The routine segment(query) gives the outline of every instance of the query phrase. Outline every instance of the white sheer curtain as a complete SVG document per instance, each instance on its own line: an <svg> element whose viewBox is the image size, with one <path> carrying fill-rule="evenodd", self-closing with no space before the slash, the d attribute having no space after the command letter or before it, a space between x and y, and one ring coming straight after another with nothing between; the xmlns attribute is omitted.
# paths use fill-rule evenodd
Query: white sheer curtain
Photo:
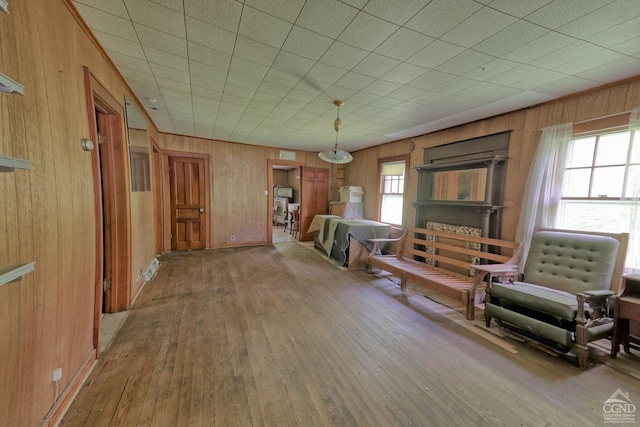
<svg viewBox="0 0 640 427"><path fill-rule="evenodd" d="M637 261L640 254L640 224L637 220L631 222L629 233L630 233L629 244L627 252L627 261L625 264L624 274L640 274L640 269ZM631 111L629 123L629 130L635 130L637 135L640 131L640 107L637 107ZM634 211L637 213L640 208L640 201L638 197L633 197ZM640 141L636 135L634 144L638 144ZM631 260L635 260L635 262L630 262Z"/></svg>
<svg viewBox="0 0 640 427"><path fill-rule="evenodd" d="M536 227L554 227L556 213L560 199L562 189L561 185L554 185L555 182L561 183L569 144L572 134L572 123L568 123L544 128L542 131L540 141L536 150L523 196L521 210L516 237L517 241L522 242L524 255L528 254L531 238ZM523 257L521 268L527 259Z"/></svg>

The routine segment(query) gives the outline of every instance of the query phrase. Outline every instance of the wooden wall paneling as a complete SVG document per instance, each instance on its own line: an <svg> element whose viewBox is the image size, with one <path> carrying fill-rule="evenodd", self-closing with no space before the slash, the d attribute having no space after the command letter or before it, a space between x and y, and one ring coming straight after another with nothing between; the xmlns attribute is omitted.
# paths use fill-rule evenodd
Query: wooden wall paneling
<svg viewBox="0 0 640 427"><path fill-rule="evenodd" d="M1 358L8 368L2 382L13 387L12 397L0 392L0 408L11 408L0 422L4 425L39 425L53 404L52 370L58 367L64 368L59 391L68 390L72 380L78 384L87 368L86 355L93 350L92 321L95 293L92 287L95 271L95 204L92 183L92 155L81 150L81 139L88 136L81 65L89 65L116 97L124 96L125 85L69 11L73 9L66 1L44 2L25 0L11 3L11 13L0 16L0 69L25 86L26 96L3 95L0 104L0 154L31 160L32 170L0 178L0 187L10 186L16 193L3 192L4 209L0 209L0 229L7 228L6 213L18 221L8 225L4 246L0 244L0 257L10 257L20 262L36 261L37 269L20 282L1 289L4 304L9 304L13 309L0 317L0 329L7 332L1 336L0 346L11 350ZM19 230L19 238L13 237L14 230Z"/></svg>
<svg viewBox="0 0 640 427"><path fill-rule="evenodd" d="M266 244L267 240L266 231L267 214L266 216L268 196L263 193L268 190L266 183L267 179L267 165L264 159L270 149L262 149L258 150L254 147L248 146L241 144L232 144L237 145L242 149L235 154L244 160L243 163L245 179L241 190L245 196L242 198L243 202L241 209L234 218L235 220L233 229L239 232L234 232L237 241L255 242L261 244Z"/></svg>
<svg viewBox="0 0 640 427"><path fill-rule="evenodd" d="M150 146L149 138L147 130L141 129L137 129L130 128L128 131L128 137L129 145L131 146L149 148Z"/></svg>
<svg viewBox="0 0 640 427"><path fill-rule="evenodd" d="M58 233L60 211L57 202L56 150L65 150L57 146L58 128L51 120L56 120L54 108L49 101L46 70L53 66L50 59L42 55L31 55L33 51L44 51L51 48L37 19L26 19L27 13L38 19L41 12L33 2L25 2L18 8L12 8L11 17L16 16L20 24L15 28L18 45L34 47L32 51L19 52L19 67L26 71L16 78L26 86L24 104L29 106L22 119L27 122L25 138L29 143L29 151L31 187L31 201L28 211L33 214L32 221L24 226L39 243L34 246L33 253L37 268L31 275L33 279L20 284L20 305L26 309L21 314L22 319L21 330L25 332L20 342L21 360L19 393L21 398L18 414L21 418L17 425L37 425L48 411L53 401L51 377L63 341L54 342L67 332L57 327L59 300L66 290L61 280L59 246L61 238L68 237ZM69 378L65 377L60 384L63 389ZM30 69L43 71L39 73L25 72Z"/></svg>
<svg viewBox="0 0 640 427"><path fill-rule="evenodd" d="M145 282L143 273L150 264L156 255L155 246L155 221L150 221L149 218L155 218L154 213L155 206L153 188L149 191L131 191L131 244L132 250L131 257L132 301L138 294ZM153 177L153 168L151 144L148 131L144 129L128 129L129 146L135 149L144 149L149 157L150 174L149 179Z"/></svg>
<svg viewBox="0 0 640 427"><path fill-rule="evenodd" d="M582 102L578 102L577 109L575 116L575 121L579 121L586 120L593 117L597 117L597 114L593 111L598 103L598 99L601 95L600 91L596 92L591 92L584 95L581 99Z"/></svg>
<svg viewBox="0 0 640 427"><path fill-rule="evenodd" d="M153 193L150 191L131 192L131 267L132 286L131 299L133 300L140 290L145 281L143 274L155 256L154 245L154 222L149 219L154 217L154 208Z"/></svg>
<svg viewBox="0 0 640 427"><path fill-rule="evenodd" d="M626 103L626 96L628 88L627 84L619 86L611 86L609 93L609 100L608 100L606 113L603 115L609 115L624 111Z"/></svg>
<svg viewBox="0 0 640 427"><path fill-rule="evenodd" d="M13 425L21 425L14 423L21 419L19 410L22 406L20 390L20 377L16 372L21 364L21 339L22 332L20 326L21 321L20 317L24 308L20 303L21 283L6 284L0 287L0 323L2 327L0 331L0 357L3 362L0 366L0 378L3 378L3 385L0 391L0 425L8 426ZM32 279L23 278L23 281Z"/></svg>
<svg viewBox="0 0 640 427"><path fill-rule="evenodd" d="M81 302L94 299L91 286L79 286L81 275L75 264L79 255L78 250L86 250L86 242L91 240L85 238L80 206L84 204L80 197L87 193L81 190L90 183L83 179L87 170L82 165L88 165L89 156L85 156L80 144L80 138L70 137L81 133L76 131L77 118L66 113L71 105L75 111L82 107L82 74L78 74L81 68L76 66L77 37L65 38L70 35L69 28L74 28L74 20L65 9L49 3L38 11L40 33L48 48L41 53L47 69L59 71L45 74L46 96L57 101L48 103L52 126L51 133L55 174L55 186L64 191L50 191L56 198L58 215L57 236L57 287L46 287L55 293L55 298L49 298L47 307L51 309L51 327L47 339L51 360L44 373L45 384L51 384L51 373L58 367L63 368L63 376L59 382L59 389L64 390L73 378L69 375L93 349L92 332L86 328L78 328L79 323L92 324L94 307ZM57 346L54 327L76 337L74 345ZM78 279L73 282L66 278L74 276ZM73 311L66 309L69 305L77 308ZM61 25L50 25L51 19ZM76 85L69 85L70 80L76 81ZM79 242L74 245L67 242Z"/></svg>
<svg viewBox="0 0 640 427"><path fill-rule="evenodd" d="M562 123L575 122L577 113L578 103L576 99L568 99L561 104L563 109L562 117L561 121Z"/></svg>
<svg viewBox="0 0 640 427"><path fill-rule="evenodd" d="M509 127L510 115L503 114L498 116L497 116L488 121L487 134L492 134L502 132L510 129Z"/></svg>
<svg viewBox="0 0 640 427"><path fill-rule="evenodd" d="M514 217L508 214L515 209L520 192L516 186L519 181L522 171L517 167L511 165L511 159L520 157L520 151L522 143L522 129L525 118L524 112L519 112L519 114L509 115L505 115L506 121L501 122L502 131L491 127L492 133L511 130L509 138L509 146L508 159L506 163L506 170L503 203L504 208L501 212L502 217L500 234L501 238L506 238L504 234L504 229L510 229L513 224L508 224L510 218Z"/></svg>
<svg viewBox="0 0 640 427"><path fill-rule="evenodd" d="M268 181L268 160L277 160L279 150L268 147L261 147L159 133L159 145L165 150L174 150L178 147L187 148L193 153L207 153L211 159L210 188L210 202L211 248L226 245L266 244L269 240L269 226L271 218L269 211L269 196L264 195L265 190L271 195ZM318 157L316 153L296 152L297 164L313 165L312 167L328 167ZM236 242L230 242L230 235L236 235Z"/></svg>
<svg viewBox="0 0 640 427"><path fill-rule="evenodd" d="M0 286L0 358L3 362L0 368L0 378L3 378L3 386L0 390L0 425L18 425L19 419L16 409L21 407L21 395L17 392L20 388L19 373L21 362L21 345L22 335L20 327L22 308L20 303L21 283ZM18 171L14 173L0 173L0 192L2 199L0 210L0 233L3 237L0 241L0 264L18 264L24 257L20 243L20 231L24 231L28 235L28 230L20 230L19 213L22 206L17 193L18 189L24 188L24 181L21 177L26 171ZM24 145L24 129L22 118L21 96L0 94L0 136L0 155L21 158L16 145ZM16 48L12 22L6 19L8 25L0 25L0 71L11 76L17 76ZM32 280L31 276L22 282ZM32 261L32 254L27 254Z"/></svg>
<svg viewBox="0 0 640 427"><path fill-rule="evenodd" d="M627 92L624 110L628 111L632 110L636 108L640 108L640 79L626 83Z"/></svg>

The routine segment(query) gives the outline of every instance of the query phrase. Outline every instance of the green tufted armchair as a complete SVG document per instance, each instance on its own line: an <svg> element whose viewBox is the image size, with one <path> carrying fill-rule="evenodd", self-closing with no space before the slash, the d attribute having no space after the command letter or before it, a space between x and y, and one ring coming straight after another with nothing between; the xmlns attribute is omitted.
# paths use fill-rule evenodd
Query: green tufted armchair
<svg viewBox="0 0 640 427"><path fill-rule="evenodd" d="M534 339L566 355L578 358L580 368L584 369L587 364L589 342L612 335L613 317L608 308L614 306L608 302L608 298L614 296L620 280L628 242L628 234L593 233L564 230L541 229L536 232L533 238L521 280L510 283L490 283L487 288L485 311L486 326L490 327L492 317L502 326Z"/></svg>

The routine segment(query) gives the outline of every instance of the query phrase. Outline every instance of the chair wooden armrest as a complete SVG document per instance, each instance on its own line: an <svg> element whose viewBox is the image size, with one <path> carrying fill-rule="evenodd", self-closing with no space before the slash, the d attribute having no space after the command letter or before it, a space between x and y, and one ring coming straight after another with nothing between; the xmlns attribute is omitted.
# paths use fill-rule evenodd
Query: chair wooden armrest
<svg viewBox="0 0 640 427"><path fill-rule="evenodd" d="M606 299L615 296L614 292L607 290L595 290L593 291L586 291L576 294L578 306L576 320L577 324L585 325L591 321L606 317ZM587 317L587 312L585 308L585 303L588 303L591 310L591 316Z"/></svg>

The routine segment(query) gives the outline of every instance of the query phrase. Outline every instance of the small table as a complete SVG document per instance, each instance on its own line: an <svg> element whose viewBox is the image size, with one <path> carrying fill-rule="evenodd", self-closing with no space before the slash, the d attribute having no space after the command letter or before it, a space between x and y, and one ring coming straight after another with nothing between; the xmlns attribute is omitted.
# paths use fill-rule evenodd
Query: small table
<svg viewBox="0 0 640 427"><path fill-rule="evenodd" d="M630 321L640 321L640 275L628 275L622 277L622 284L615 302L614 315L614 328L612 338L611 353L611 357L615 358L619 350L619 345L623 344L625 352L630 353L630 343L640 344L640 337L634 336L630 333Z"/></svg>
<svg viewBox="0 0 640 427"><path fill-rule="evenodd" d="M488 264L484 265L470 265L475 270L474 281L468 295L469 300L467 306L467 320L475 320L475 314L473 308L468 308L474 306L475 303L476 293L480 285L488 274L487 282L488 284L496 277L501 279L506 278L510 281L519 277L519 273L518 266L514 264Z"/></svg>

